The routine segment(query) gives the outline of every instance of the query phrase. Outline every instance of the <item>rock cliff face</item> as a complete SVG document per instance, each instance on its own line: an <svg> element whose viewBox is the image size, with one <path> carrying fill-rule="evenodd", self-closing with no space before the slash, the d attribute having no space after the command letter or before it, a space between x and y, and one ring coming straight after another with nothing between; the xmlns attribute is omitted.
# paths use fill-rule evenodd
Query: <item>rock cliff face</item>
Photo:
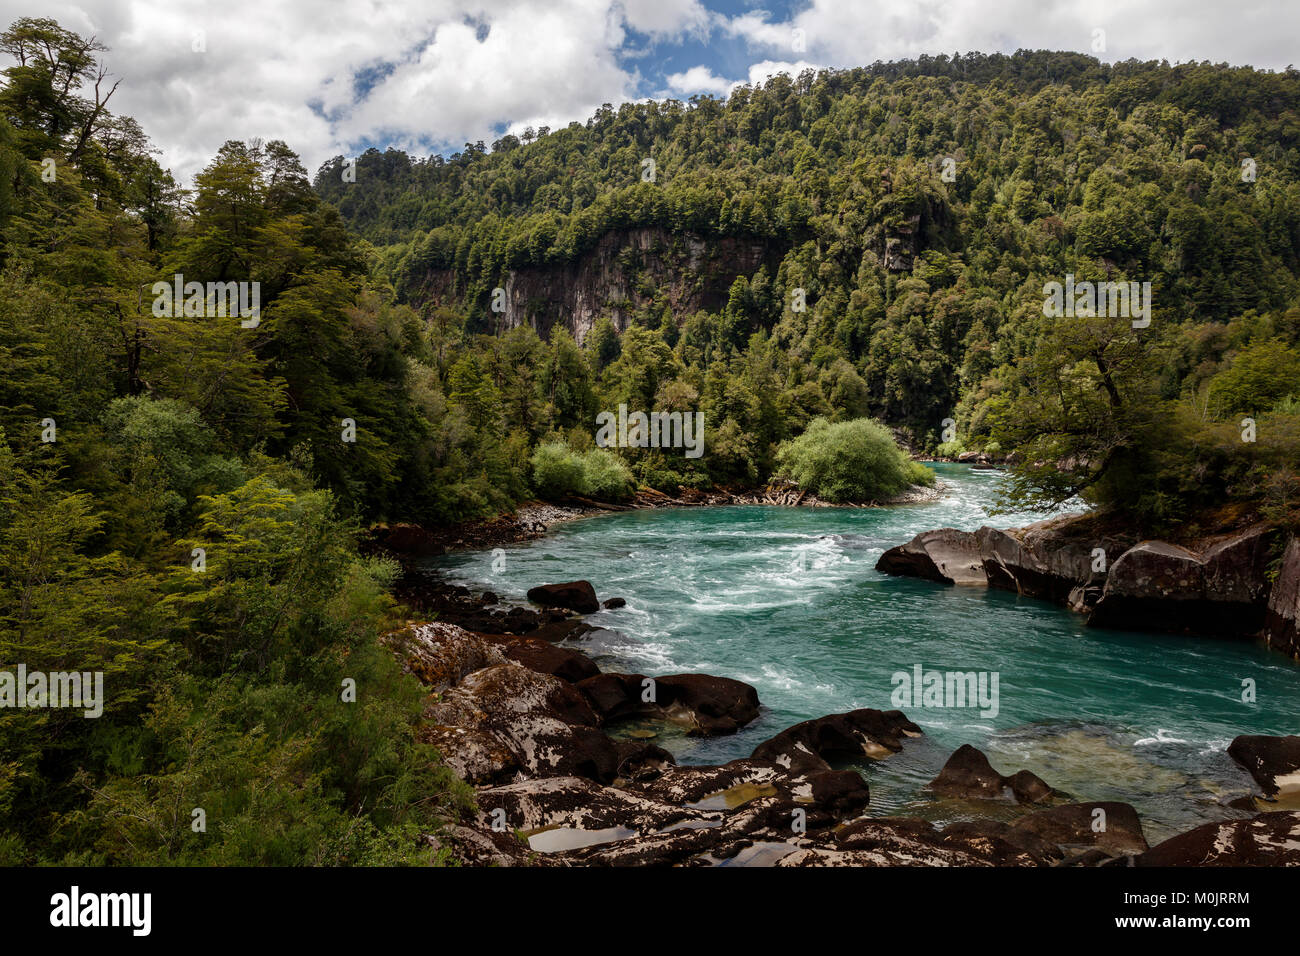
<svg viewBox="0 0 1300 956"><path fill-rule="evenodd" d="M1292 538L1285 550L1280 571L1271 591L1265 617L1265 636L1269 646L1300 659L1300 538Z"/></svg>
<svg viewBox="0 0 1300 956"><path fill-rule="evenodd" d="M580 344L601 314L608 314L622 331L635 311L649 303L656 292L666 297L674 316L687 316L700 309L719 311L726 305L731 285L739 274L750 278L765 263L773 276L785 250L760 240L741 238L706 238L690 233L673 234L657 227L610 232L577 261L559 266L529 267L510 271L502 286L505 291L505 312L488 314L484 326L497 333L522 324L530 324L546 337L554 325L566 326ZM451 270L431 271L414 298L434 305L460 303L464 294Z"/></svg>
<svg viewBox="0 0 1300 956"><path fill-rule="evenodd" d="M985 527L970 533L947 528L926 532L884 553L875 567L882 572L959 585L993 587L1061 603L1088 616L1090 626L1194 633L1243 638L1264 635L1271 645L1295 657L1300 651L1296 622L1300 621L1300 543L1290 541L1276 585L1270 586L1268 571L1277 538L1274 530L1264 524L1201 542L1195 549L1105 532L1090 516L1070 516L1006 531Z"/></svg>

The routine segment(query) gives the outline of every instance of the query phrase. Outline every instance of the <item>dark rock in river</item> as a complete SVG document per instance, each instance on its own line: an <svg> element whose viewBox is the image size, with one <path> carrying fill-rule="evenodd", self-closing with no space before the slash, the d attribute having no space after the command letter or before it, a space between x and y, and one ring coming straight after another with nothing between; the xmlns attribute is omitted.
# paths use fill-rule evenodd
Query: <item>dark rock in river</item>
<svg viewBox="0 0 1300 956"><path fill-rule="evenodd" d="M1264 633L1269 646L1300 659L1300 537L1291 537L1283 555L1281 567L1267 604Z"/></svg>
<svg viewBox="0 0 1300 956"><path fill-rule="evenodd" d="M626 606L626 599L619 597L614 597L606 600L602 603L602 607L606 609L617 609Z"/></svg>
<svg viewBox="0 0 1300 956"><path fill-rule="evenodd" d="M1206 824L1161 843L1133 859L1136 866L1300 866L1300 811L1262 813L1250 819Z"/></svg>
<svg viewBox="0 0 1300 956"><path fill-rule="evenodd" d="M849 759L865 757L877 759L902 750L902 739L921 735L923 731L900 711L882 711L871 709L861 709L801 722L760 744L753 752L752 759L773 762L789 770L829 770L828 757Z"/></svg>
<svg viewBox="0 0 1300 956"><path fill-rule="evenodd" d="M579 682L577 686L588 698L603 724L633 717L647 717L670 720L686 725L692 735L709 736L733 733L759 715L758 694L752 686L740 681L700 674L682 674L651 678L633 674L601 674Z"/></svg>
<svg viewBox="0 0 1300 956"><path fill-rule="evenodd" d="M950 529L922 532L907 543L885 551L875 568L883 573L918 577L943 583L992 587L1068 604L1074 595L1081 605L1088 588L1099 594L1104 574L1092 571L1096 547L1105 551L1108 560L1117 558L1132 542L1112 534L1099 532L1089 516L1067 516L1007 531L984 527L973 533Z"/></svg>
<svg viewBox="0 0 1300 956"><path fill-rule="evenodd" d="M982 561L974 535L949 528L920 533L906 544L887 550L878 561L876 570L890 574L918 577L943 583L987 585L987 580L982 569Z"/></svg>
<svg viewBox="0 0 1300 956"><path fill-rule="evenodd" d="M558 584L540 585L528 590L527 599L542 606L563 608L585 614L597 612L601 608L594 589L589 581L582 580Z"/></svg>
<svg viewBox="0 0 1300 956"><path fill-rule="evenodd" d="M526 636L552 643L557 643L567 640L579 640L595 629L583 620L569 617L562 617L561 619L545 623L528 632Z"/></svg>
<svg viewBox="0 0 1300 956"><path fill-rule="evenodd" d="M937 777L927 786L940 796L968 799L1005 799L1009 797L1019 803L1039 803L1050 799L1056 792L1032 772L1022 770L1010 776L1003 776L993 768L985 754L970 745L962 745L947 761Z"/></svg>
<svg viewBox="0 0 1300 956"><path fill-rule="evenodd" d="M1037 811L1015 821L1012 826L1015 830L1029 832L1057 846L1097 848L1112 856L1144 852L1148 847L1137 811L1129 804L1117 802L1069 803Z"/></svg>
<svg viewBox="0 0 1300 956"><path fill-rule="evenodd" d="M1131 535L1113 530L1102 517L1085 515L1059 518L1005 531L984 526L974 533L945 529L923 532L905 544L886 550L875 567L882 572L953 584L994 587L1065 604L1075 611L1090 612L1090 626L1250 637L1264 629L1271 645L1300 657L1300 544L1292 544L1271 599L1267 573L1275 531L1266 524L1200 542L1197 551L1160 541L1135 542Z"/></svg>
<svg viewBox="0 0 1300 956"><path fill-rule="evenodd" d="M1271 798L1281 794L1300 792L1300 736L1241 735L1234 739L1228 748L1228 752L1232 759L1247 770L1260 786L1265 796Z"/></svg>
<svg viewBox="0 0 1300 956"><path fill-rule="evenodd" d="M1271 528L1258 526L1219 541L1199 552L1159 541L1144 541L1127 551L1111 566L1102 595L1089 620L1091 626L1210 633L1243 637L1257 634L1264 623L1269 586L1266 577Z"/></svg>

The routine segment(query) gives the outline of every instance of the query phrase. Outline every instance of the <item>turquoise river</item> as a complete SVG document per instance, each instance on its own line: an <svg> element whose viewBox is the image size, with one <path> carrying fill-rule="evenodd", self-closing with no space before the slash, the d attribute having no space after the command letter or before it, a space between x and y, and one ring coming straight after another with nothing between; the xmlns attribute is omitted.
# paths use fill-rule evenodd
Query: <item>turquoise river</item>
<svg viewBox="0 0 1300 956"><path fill-rule="evenodd" d="M657 509L608 514L561 524L541 539L508 548L495 573L492 551L463 552L436 559L449 579L523 602L526 589L540 583L588 578L602 598L623 596L628 606L591 615L589 621L603 629L572 645L592 656L603 669L652 675L702 671L754 684L764 708L759 719L734 736L700 740L660 724L625 725L610 732L648 731L682 763L717 763L748 755L755 745L797 721L861 707L891 709L895 674L915 669L997 673L999 694L996 717L975 709L901 707L926 732L894 756L857 765L870 784L872 813L946 820L989 814L989 808L934 801L923 789L954 749L965 742L983 749L1000 772L1028 769L1079 800L1122 800L1137 806L1151 842L1204 821L1243 815L1222 804L1251 790L1251 781L1224 752L1236 734L1300 732L1300 665L1259 645L1208 638L1088 629L1080 616L1052 604L1007 593L884 576L873 568L882 551L930 528L1015 527L1043 517L1035 514L990 514L1001 473L937 464L944 495L938 502L869 509L742 506ZM1245 681L1253 681L1255 701L1242 700Z"/></svg>

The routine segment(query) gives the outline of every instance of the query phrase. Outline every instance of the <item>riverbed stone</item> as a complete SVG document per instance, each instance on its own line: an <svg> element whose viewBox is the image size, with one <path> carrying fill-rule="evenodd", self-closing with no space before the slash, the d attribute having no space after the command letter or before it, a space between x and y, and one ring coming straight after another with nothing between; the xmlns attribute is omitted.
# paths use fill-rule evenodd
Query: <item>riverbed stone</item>
<svg viewBox="0 0 1300 956"><path fill-rule="evenodd" d="M899 710L883 711L865 708L797 723L757 746L752 755L752 759L772 762L788 770L808 772L830 769L828 759L882 758L902 750L904 739L922 735L922 730Z"/></svg>
<svg viewBox="0 0 1300 956"><path fill-rule="evenodd" d="M702 674L679 674L650 678L644 675L605 673L581 681L576 685L586 697L603 724L636 717L670 720L686 727L691 735L713 736L733 733L756 718L760 712L757 691L749 684L731 679Z"/></svg>
<svg viewBox="0 0 1300 956"><path fill-rule="evenodd" d="M1261 788L1265 796L1271 798L1281 795L1300 793L1300 736L1241 735L1235 738L1227 749L1232 759L1248 771Z"/></svg>
<svg viewBox="0 0 1300 956"><path fill-rule="evenodd" d="M584 614L594 613L601 608L594 588L590 582L582 580L562 583L540 585L527 590L528 600L546 607L562 608Z"/></svg>
<svg viewBox="0 0 1300 956"><path fill-rule="evenodd" d="M1037 776L1024 769L1007 777L995 770L984 753L970 745L963 745L955 751L935 778L928 785L933 792L943 797L966 799L1011 799L1018 803L1041 803L1055 796L1055 791Z"/></svg>

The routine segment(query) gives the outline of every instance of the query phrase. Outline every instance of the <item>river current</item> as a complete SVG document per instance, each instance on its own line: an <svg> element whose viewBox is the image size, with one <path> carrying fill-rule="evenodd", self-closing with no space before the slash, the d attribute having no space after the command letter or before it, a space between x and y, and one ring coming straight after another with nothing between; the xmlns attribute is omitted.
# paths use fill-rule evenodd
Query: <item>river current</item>
<svg viewBox="0 0 1300 956"><path fill-rule="evenodd" d="M587 578L601 598L624 597L628 606L588 617L601 630L572 645L593 657L603 670L659 675L702 671L754 684L764 707L760 718L735 735L701 740L659 723L620 726L612 733L649 732L683 764L717 763L748 755L759 742L801 720L862 707L892 709L901 672L973 672L998 676L997 713L988 708L900 706L926 735L906 742L903 753L854 765L870 783L872 813L926 817L940 822L999 813L999 809L935 800L923 790L957 745L973 743L1005 774L1026 768L1079 800L1121 800L1137 807L1151 843L1199 823L1241 815L1222 804L1255 788L1225 752L1233 736L1245 733L1283 734L1300 732L1300 665L1259 645L1211 638L1088 629L1082 617L1049 603L999 591L954 587L880 574L873 567L884 550L930 528L1015 527L1043 518L1042 514L990 514L1001 473L936 463L944 494L935 502L868 509L741 506L638 510L575 520L534 541L506 548L501 562L489 551L456 553L436 560L449 579L522 602L528 588L541 583ZM1245 682L1253 682L1254 701L1243 700Z"/></svg>

